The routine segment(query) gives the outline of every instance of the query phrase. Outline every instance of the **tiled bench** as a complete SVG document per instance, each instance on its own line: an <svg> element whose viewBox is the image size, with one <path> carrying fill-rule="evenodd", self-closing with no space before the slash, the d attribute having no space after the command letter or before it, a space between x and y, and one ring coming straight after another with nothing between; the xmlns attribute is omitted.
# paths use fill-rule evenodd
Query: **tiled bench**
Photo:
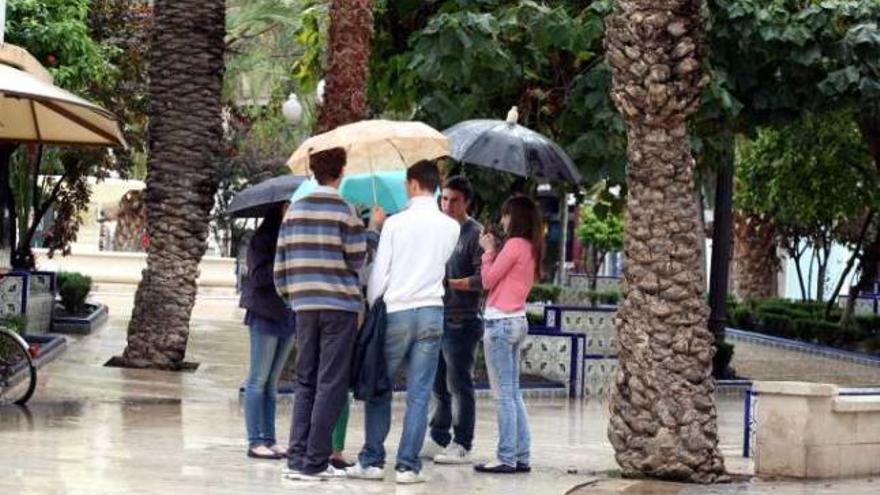
<svg viewBox="0 0 880 495"><path fill-rule="evenodd" d="M583 336L584 342L578 361L580 370L576 371L582 378L572 395L593 397L606 395L618 369L617 354L617 335L614 320L617 309L596 307L549 305L544 308L545 331L558 334Z"/></svg>

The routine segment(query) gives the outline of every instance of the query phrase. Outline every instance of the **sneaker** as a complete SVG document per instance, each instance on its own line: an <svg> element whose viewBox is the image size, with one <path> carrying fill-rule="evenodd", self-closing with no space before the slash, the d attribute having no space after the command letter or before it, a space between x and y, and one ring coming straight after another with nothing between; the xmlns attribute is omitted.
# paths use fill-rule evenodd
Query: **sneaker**
<svg viewBox="0 0 880 495"><path fill-rule="evenodd" d="M414 484L426 482L426 478L420 473L414 472L416 471L407 470L405 471L396 471L396 484Z"/></svg>
<svg viewBox="0 0 880 495"><path fill-rule="evenodd" d="M322 472L317 474L316 476L321 479L326 480L330 480L343 479L347 477L347 472L343 469L339 469L329 464L326 469Z"/></svg>
<svg viewBox="0 0 880 495"><path fill-rule="evenodd" d="M436 464L472 464L471 453L461 445L456 443L451 443L445 450L445 451L437 455L433 459Z"/></svg>
<svg viewBox="0 0 880 495"><path fill-rule="evenodd" d="M517 472L516 467L498 463L492 464L479 464L474 466L474 470L479 473L498 474L512 474Z"/></svg>
<svg viewBox="0 0 880 495"><path fill-rule="evenodd" d="M445 451L445 447L439 444L433 440L430 435L427 435L423 444L419 457L425 459L434 459L438 455Z"/></svg>
<svg viewBox="0 0 880 495"><path fill-rule="evenodd" d="M516 472L519 473L527 473L531 472L531 469L530 464L521 462L517 462L516 468Z"/></svg>
<svg viewBox="0 0 880 495"><path fill-rule="evenodd" d="M384 470L381 468L373 466L369 467L364 467L358 462L353 466L346 469L345 471L348 478L370 480L384 480Z"/></svg>
<svg viewBox="0 0 880 495"><path fill-rule="evenodd" d="M328 462L334 467L338 469L345 470L353 466L353 464L347 462L343 459L333 458Z"/></svg>
<svg viewBox="0 0 880 495"><path fill-rule="evenodd" d="M305 474L300 471L288 468L284 468L282 471L282 478L290 480L299 481L320 481L324 480L320 477L315 475L309 475Z"/></svg>

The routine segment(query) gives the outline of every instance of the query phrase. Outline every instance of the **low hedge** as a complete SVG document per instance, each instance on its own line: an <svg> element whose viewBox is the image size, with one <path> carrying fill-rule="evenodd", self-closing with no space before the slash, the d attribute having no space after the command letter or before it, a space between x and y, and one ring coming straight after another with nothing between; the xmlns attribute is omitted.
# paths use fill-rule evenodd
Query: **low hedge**
<svg viewBox="0 0 880 495"><path fill-rule="evenodd" d="M776 299L728 304L728 318L732 327L800 341L849 350L876 352L880 346L880 316L857 316L849 327L843 328L839 324L841 313L836 307L826 319L825 314L825 304L817 302L799 302Z"/></svg>

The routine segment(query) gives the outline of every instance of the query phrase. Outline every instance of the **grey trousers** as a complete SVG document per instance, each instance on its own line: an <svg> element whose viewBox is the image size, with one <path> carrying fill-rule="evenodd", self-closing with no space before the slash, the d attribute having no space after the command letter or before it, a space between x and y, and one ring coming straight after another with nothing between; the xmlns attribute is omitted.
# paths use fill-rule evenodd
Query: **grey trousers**
<svg viewBox="0 0 880 495"><path fill-rule="evenodd" d="M357 314L352 312L327 310L323 311L301 311L296 313L297 331L297 343L296 382L288 464L290 468L306 474L315 474L326 470L332 450L332 430L346 402L348 392L352 357L356 341L357 323Z"/></svg>

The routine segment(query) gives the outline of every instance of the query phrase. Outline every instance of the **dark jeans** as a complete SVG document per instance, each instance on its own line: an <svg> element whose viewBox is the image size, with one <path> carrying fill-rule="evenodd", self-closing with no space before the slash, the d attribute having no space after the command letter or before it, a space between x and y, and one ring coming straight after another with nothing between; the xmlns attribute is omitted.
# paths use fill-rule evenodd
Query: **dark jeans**
<svg viewBox="0 0 880 495"><path fill-rule="evenodd" d="M297 346L298 352L296 366L297 377L291 430L289 467L307 474L316 474L325 470L332 452L331 441L334 425L341 413L347 399L350 371L357 330L357 313L342 311L297 311Z"/></svg>
<svg viewBox="0 0 880 495"><path fill-rule="evenodd" d="M446 319L444 323L444 334L442 340L441 355L435 380L433 394L435 401L435 409L430 423L432 440L445 447L452 441L471 451L474 434L475 416L475 403L473 373L477 347L483 335L483 322L479 317L470 319ZM451 428L455 437L450 432Z"/></svg>

